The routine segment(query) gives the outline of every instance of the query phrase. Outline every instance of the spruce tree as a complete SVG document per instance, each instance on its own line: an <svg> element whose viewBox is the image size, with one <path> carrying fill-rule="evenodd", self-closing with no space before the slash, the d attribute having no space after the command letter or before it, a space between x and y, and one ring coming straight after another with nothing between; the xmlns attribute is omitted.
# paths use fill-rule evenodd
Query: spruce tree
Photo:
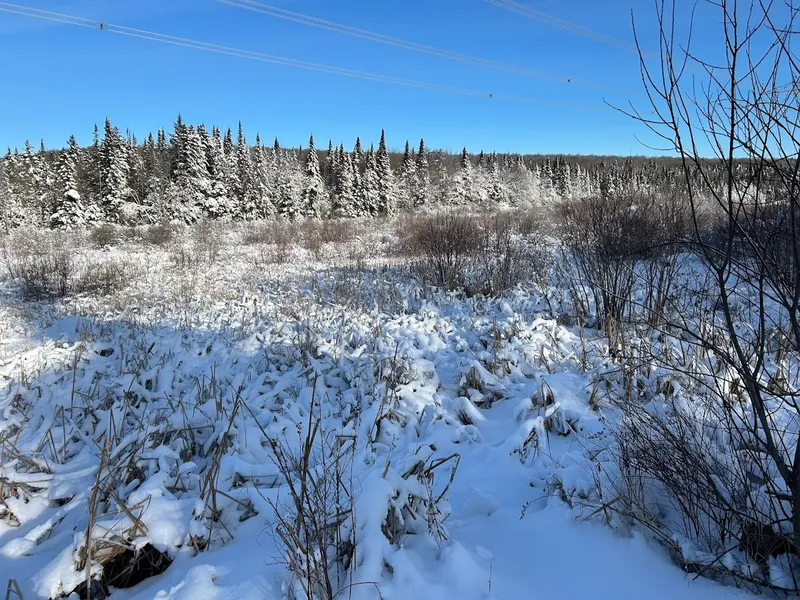
<svg viewBox="0 0 800 600"><path fill-rule="evenodd" d="M450 202L455 205L461 206L473 203L476 199L474 174L469 155L465 147L461 155L458 172L454 175L451 191Z"/></svg>
<svg viewBox="0 0 800 600"><path fill-rule="evenodd" d="M175 155L175 160L172 172L172 183L168 194L172 208L172 217L186 223L193 223L201 217L208 196L210 192L210 184L203 137L206 129L202 125L197 129L193 126L185 126L178 117L173 138L173 144Z"/></svg>
<svg viewBox="0 0 800 600"><path fill-rule="evenodd" d="M86 224L88 215L81 201L81 197L78 188L78 177L79 148L74 135L69 138L67 148L60 152L55 175L55 194L53 210L50 219L50 226L57 229L72 229Z"/></svg>
<svg viewBox="0 0 800 600"><path fill-rule="evenodd" d="M13 168L14 159L9 148L5 157L0 160L0 231L8 232L12 229L18 227L23 221L23 213L17 197L13 189L11 181L12 177L11 172Z"/></svg>
<svg viewBox="0 0 800 600"><path fill-rule="evenodd" d="M306 216L313 218L321 218L327 212L326 208L324 183L321 176L318 158L314 143L314 139L312 134L309 141L309 148L306 154L305 163L305 170L304 187L302 195L303 209Z"/></svg>
<svg viewBox="0 0 800 600"><path fill-rule="evenodd" d="M50 161L45 149L43 140L40 140L40 145L39 152L37 153L35 182L36 198L36 208L37 224L44 226L49 226L55 203L55 186L53 170L50 165Z"/></svg>
<svg viewBox="0 0 800 600"><path fill-rule="evenodd" d="M357 186L355 176L355 163L354 154L345 154L342 147L337 153L337 178L334 199L333 212L336 217L352 218L358 216L360 212L357 199Z"/></svg>
<svg viewBox="0 0 800 600"><path fill-rule="evenodd" d="M415 173L412 202L414 206L420 206L428 203L430 198L430 180L428 160L423 138L421 138L418 151L415 158Z"/></svg>
<svg viewBox="0 0 800 600"><path fill-rule="evenodd" d="M371 146L366 157L366 162L361 184L361 188L359 196L362 214L374 216L381 213L381 184L379 168L373 148Z"/></svg>
<svg viewBox="0 0 800 600"><path fill-rule="evenodd" d="M492 161L488 183L487 195L489 200L495 203L504 203L507 199L507 193L500 177L499 165L497 161Z"/></svg>
<svg viewBox="0 0 800 600"><path fill-rule="evenodd" d="M281 218L288 220L294 220L302 216L301 197L303 189L303 178L299 168L297 156L294 152L285 152L279 149L277 154L276 185L276 208Z"/></svg>
<svg viewBox="0 0 800 600"><path fill-rule="evenodd" d="M236 184L235 191L238 208L238 217L246 219L251 217L255 212L256 207L252 194L252 170L250 151L243 130L241 122L239 122L238 129L236 149Z"/></svg>
<svg viewBox="0 0 800 600"><path fill-rule="evenodd" d="M364 154L362 148L362 144L360 138L361 137L357 137L354 147L353 154L354 161L356 169L360 172L363 171L364 159Z"/></svg>
<svg viewBox="0 0 800 600"><path fill-rule="evenodd" d="M339 167L337 162L338 154L338 149L334 149L331 138L329 142L326 158L325 181L329 192L332 198L334 196L337 185L337 178Z"/></svg>
<svg viewBox="0 0 800 600"><path fill-rule="evenodd" d="M109 222L124 222L125 218L124 206L129 197L128 180L128 160L125 142L116 127L112 127L110 120L106 118L104 128L104 134L102 143L100 147L100 207L104 218Z"/></svg>
<svg viewBox="0 0 800 600"><path fill-rule="evenodd" d="M397 205L395 196L396 192L395 184L388 152L385 141L385 134L382 129L378 152L375 158L377 167L378 181L378 213L384 215L390 215L395 213L397 209Z"/></svg>
<svg viewBox="0 0 800 600"><path fill-rule="evenodd" d="M253 216L260 219L267 219L274 216L272 176L270 172L270 162L268 158L267 151L262 145L260 136L257 132L255 146L253 150L252 177L251 176L252 191L255 207L255 213Z"/></svg>

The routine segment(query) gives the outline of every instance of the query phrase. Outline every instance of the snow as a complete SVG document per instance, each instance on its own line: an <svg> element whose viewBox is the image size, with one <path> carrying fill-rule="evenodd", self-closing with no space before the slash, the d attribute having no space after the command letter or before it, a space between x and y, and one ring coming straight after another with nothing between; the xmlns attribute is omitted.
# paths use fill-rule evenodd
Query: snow
<svg viewBox="0 0 800 600"><path fill-rule="evenodd" d="M289 576L275 527L277 517L292 518L289 487L275 460L275 446L299 454L314 422L320 427L310 459L317 475L341 451L342 475L354 508L341 526L356 546L350 570L333 579L340 598L501 600L521 598L694 600L748 598L748 593L684 574L661 548L638 533L612 529L588 517L596 483L586 449L603 443L610 415L589 406L590 381L581 368L579 336L550 317L538 289L516 290L499 300L469 299L417 288L404 270L366 270L357 281L366 299L391 289L403 297L402 304L364 299L360 308L348 305L336 290L348 272L336 272L333 258L347 252L329 247L321 264L300 253L290 264L252 267L249 248L228 239L216 261L183 269L170 264L169 252L132 244L101 252L106 260L130 260L141 269L126 289L104 296L82 295L61 303L23 304L14 293L15 282L5 282L0 307L0 347L9 352L0 366L0 436L14 440L14 452L0 457L0 478L17 489L3 492L1 507L15 518L0 520L0 581L16 578L26 599L58 597L85 579L74 565L86 538L91 491L99 471L104 490L92 536L141 547L148 542L175 560L165 572L112 595L121 600L243 600L302 596L299 582ZM396 531L387 536L387 515Z"/></svg>

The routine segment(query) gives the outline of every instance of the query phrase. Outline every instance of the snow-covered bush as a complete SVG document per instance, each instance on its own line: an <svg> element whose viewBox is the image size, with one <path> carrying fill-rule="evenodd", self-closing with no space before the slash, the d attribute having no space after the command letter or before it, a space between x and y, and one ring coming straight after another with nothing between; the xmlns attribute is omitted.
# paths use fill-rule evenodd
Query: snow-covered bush
<svg viewBox="0 0 800 600"><path fill-rule="evenodd" d="M418 261L418 268L423 279L444 290L452 290L461 289L467 282L468 272L473 264L480 246L481 231L476 220L467 214L450 211L443 211L430 216L410 218L402 223L402 231L400 231L401 245L406 255Z"/></svg>

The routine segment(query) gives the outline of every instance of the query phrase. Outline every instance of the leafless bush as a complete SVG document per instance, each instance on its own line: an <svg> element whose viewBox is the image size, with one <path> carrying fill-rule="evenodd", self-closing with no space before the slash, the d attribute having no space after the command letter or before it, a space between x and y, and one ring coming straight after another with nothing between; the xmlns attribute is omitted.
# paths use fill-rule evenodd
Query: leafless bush
<svg viewBox="0 0 800 600"><path fill-rule="evenodd" d="M53 252L33 257L23 262L19 274L22 281L25 296L32 299L41 299L51 297L62 297L68 294L70 279L74 271L74 267L70 253L65 250L54 250Z"/></svg>
<svg viewBox="0 0 800 600"><path fill-rule="evenodd" d="M704 378L715 385L728 379L735 388L712 393L719 415L714 435L729 435L732 447L719 453L731 465L743 450L748 460L745 489L761 488L757 516L765 517L747 525L750 539L784 536L784 541L763 543L765 549L788 546L795 554L800 548L800 444L796 443L795 425L800 411L797 361L800 350L800 286L796 285L800 250L800 194L800 150L798 87L785 84L798 79L800 68L790 47L796 32L797 2L738 2L731 0L710 1L719 30L721 61L700 56L689 40L678 39L675 4L672 0L659 0L655 14L659 52L653 55L640 50L640 70L648 101L645 109L632 108L627 112L678 154L683 172L681 191L690 204L692 223L702 224L706 206L713 206L711 228L693 226L690 246L709 284L696 303L694 315L671 315L664 333L675 332L701 356ZM796 590L800 564L792 556L783 571L790 575ZM668 472L658 472L654 477L667 487L671 486ZM676 494L688 505L692 499L689 490L679 489ZM694 76L698 67L702 73L700 81ZM768 583L781 586L771 576Z"/></svg>
<svg viewBox="0 0 800 600"><path fill-rule="evenodd" d="M353 239L354 233L352 222L345 220L326 220L322 221L308 220L294 226L298 234L297 238L305 249L312 253L318 261L322 256L323 250L326 244L343 244Z"/></svg>
<svg viewBox="0 0 800 600"><path fill-rule="evenodd" d="M76 275L71 285L71 292L76 294L83 293L109 295L128 286L135 272L128 262L107 261L100 263L87 265L81 272Z"/></svg>
<svg viewBox="0 0 800 600"><path fill-rule="evenodd" d="M353 505L352 482L347 475L356 441L352 437L335 435L322 430L321 421L315 416L313 393L306 432L298 455L280 440L269 438L274 460L289 492L288 502L282 504L270 501L277 520L275 530L282 552L282 558L293 578L293 585L297 585L307 599L332 600L342 588L343 575L349 567L355 551L352 522L348 528L345 523L352 520Z"/></svg>
<svg viewBox="0 0 800 600"><path fill-rule="evenodd" d="M261 221L257 222L247 223L241 237L241 243L255 248L249 253L252 263L256 266L271 264L282 264L288 261L291 250L291 246L296 237L296 226L285 223Z"/></svg>
<svg viewBox="0 0 800 600"><path fill-rule="evenodd" d="M91 229L89 233L90 242L97 248L104 248L113 246L119 244L122 238L118 229L114 225L108 224L101 224Z"/></svg>
<svg viewBox="0 0 800 600"><path fill-rule="evenodd" d="M175 233L174 227L168 223L159 223L144 228L142 232L142 240L148 245L163 247L167 245L173 240Z"/></svg>
<svg viewBox="0 0 800 600"><path fill-rule="evenodd" d="M595 317L599 326L613 339L620 325L631 316L633 291L638 281L646 281L636 269L647 261L656 261L649 267L661 290L653 293L654 298L668 289L670 283L666 278L674 273L666 257L674 254L675 247L671 245L679 239L685 226L683 214L673 212L674 205L653 196L615 195L608 194L564 202L559 208L559 212L564 252L560 269L580 317Z"/></svg>
<svg viewBox="0 0 800 600"><path fill-rule="evenodd" d="M320 234L323 240L327 243L343 244L352 240L355 234L352 221L344 219L323 220L320 225Z"/></svg>
<svg viewBox="0 0 800 600"><path fill-rule="evenodd" d="M7 247L3 249L3 261L7 272L12 279L17 279L21 282L23 296L27 299L38 300L64 297L70 292L70 285L75 269L71 251L63 247L52 246L34 252L16 251L12 248Z"/></svg>
<svg viewBox="0 0 800 600"><path fill-rule="evenodd" d="M401 223L402 230L398 232L404 254L419 261L417 266L424 280L430 281L439 288L450 290L462 289L468 282L468 274L480 249L482 231L474 219L464 214L453 212L441 212L434 215L407 219Z"/></svg>
<svg viewBox="0 0 800 600"><path fill-rule="evenodd" d="M671 394L655 404L627 402L621 404L623 417L615 435L620 477L617 483L615 510L624 517L648 528L666 545L672 547L675 555L689 571L717 577L730 576L743 585L775 587L769 573L769 564L772 559L787 560L792 564L797 553L791 541L789 520L784 512L778 511L780 492L771 482L766 458L754 448L751 439L744 438L714 394L696 395L691 399ZM699 552L687 551L676 543L676 534L683 540L692 540ZM797 584L784 583L784 587L797 589Z"/></svg>
<svg viewBox="0 0 800 600"><path fill-rule="evenodd" d="M516 213L500 213L486 217L481 228L480 245L477 255L477 264L471 275L471 286L487 295L497 295L522 283L533 281L542 284L546 282L550 263L550 253L541 239L534 235L522 235ZM524 223L524 230L532 232L538 230L538 224L534 224L534 216L528 215L530 219Z"/></svg>
<svg viewBox="0 0 800 600"><path fill-rule="evenodd" d="M281 226L273 222L261 221L245 222L241 237L241 243L245 245L269 244L273 243L275 230Z"/></svg>
<svg viewBox="0 0 800 600"><path fill-rule="evenodd" d="M520 235L527 236L538 236L542 234L544 229L543 226L545 215L544 209L531 207L529 208L522 208L507 212L507 219L512 228L517 231Z"/></svg>
<svg viewBox="0 0 800 600"><path fill-rule="evenodd" d="M218 224L207 220L200 220L192 228L187 242L181 243L174 247L170 254L170 258L173 265L180 268L192 269L215 262L222 247L222 240Z"/></svg>

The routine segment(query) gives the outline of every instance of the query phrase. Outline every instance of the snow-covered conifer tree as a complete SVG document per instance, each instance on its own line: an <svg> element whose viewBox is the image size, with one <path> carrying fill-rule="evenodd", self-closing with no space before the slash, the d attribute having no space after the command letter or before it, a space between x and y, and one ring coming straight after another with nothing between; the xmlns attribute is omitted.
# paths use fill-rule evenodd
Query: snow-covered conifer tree
<svg viewBox="0 0 800 600"><path fill-rule="evenodd" d="M104 128L104 135L100 150L100 205L103 216L108 222L124 222L124 205L128 200L130 193L128 186L128 161L126 144L117 127L112 127L110 120L106 118Z"/></svg>
<svg viewBox="0 0 800 600"><path fill-rule="evenodd" d="M252 175L251 180L253 201L255 206L255 210L254 217L260 219L267 219L274 216L273 192L272 182L273 178L270 172L271 166L267 151L262 145L260 136L257 132L255 146L253 150Z"/></svg>
<svg viewBox="0 0 800 600"><path fill-rule="evenodd" d="M326 215L327 211L326 195L323 182L320 171L318 156L315 148L313 134L309 141L309 147L305 159L304 185L302 196L303 209L306 216L313 218L320 218Z"/></svg>
<svg viewBox="0 0 800 600"><path fill-rule="evenodd" d="M397 180L397 203L399 208L407 208L415 204L413 199L416 177L416 163L414 154L411 150L410 145L408 140L406 140L403 157Z"/></svg>
<svg viewBox="0 0 800 600"><path fill-rule="evenodd" d="M397 209L397 204L395 196L396 192L396 188L388 152L385 141L385 132L382 130L377 154L375 158L377 167L378 183L378 210L379 214L388 215L394 214Z"/></svg>
<svg viewBox="0 0 800 600"><path fill-rule="evenodd" d="M238 129L236 149L236 186L235 191L238 207L238 218L250 218L255 212L255 203L251 191L252 183L251 179L252 175L252 168L250 152L243 130L241 122L239 122Z"/></svg>
<svg viewBox="0 0 800 600"><path fill-rule="evenodd" d="M381 197L380 193L381 185L379 169L373 147L371 146L366 156L366 160L365 169L362 177L361 186L359 197L361 208L364 214L374 216L381 213Z"/></svg>
<svg viewBox="0 0 800 600"><path fill-rule="evenodd" d="M420 206L428 203L430 199L430 182L429 167L426 150L423 139L420 139L419 148L415 158L415 173L413 193L413 202L414 206Z"/></svg>
<svg viewBox="0 0 800 600"><path fill-rule="evenodd" d="M69 137L67 148L60 152L55 175L55 193L53 210L50 220L50 226L59 229L71 229L85 225L87 221L87 212L81 201L81 196L78 190L78 167L80 150L74 136Z"/></svg>
<svg viewBox="0 0 800 600"><path fill-rule="evenodd" d="M334 203L333 212L335 216L349 218L358 216L360 212L359 204L357 196L358 190L356 183L355 162L354 154L346 154L341 146L337 151L337 158L336 162L337 168L337 183L334 195Z"/></svg>
<svg viewBox="0 0 800 600"><path fill-rule="evenodd" d="M461 206L471 204L475 202L477 198L474 174L470 158L465 147L462 152L458 170L453 178L450 193L450 201L452 205Z"/></svg>
<svg viewBox="0 0 800 600"><path fill-rule="evenodd" d="M281 218L288 220L295 220L303 215L301 202L302 198L303 184L302 172L300 171L297 156L294 152L281 150L276 139L273 149L276 157L276 180L275 203L277 211Z"/></svg>

